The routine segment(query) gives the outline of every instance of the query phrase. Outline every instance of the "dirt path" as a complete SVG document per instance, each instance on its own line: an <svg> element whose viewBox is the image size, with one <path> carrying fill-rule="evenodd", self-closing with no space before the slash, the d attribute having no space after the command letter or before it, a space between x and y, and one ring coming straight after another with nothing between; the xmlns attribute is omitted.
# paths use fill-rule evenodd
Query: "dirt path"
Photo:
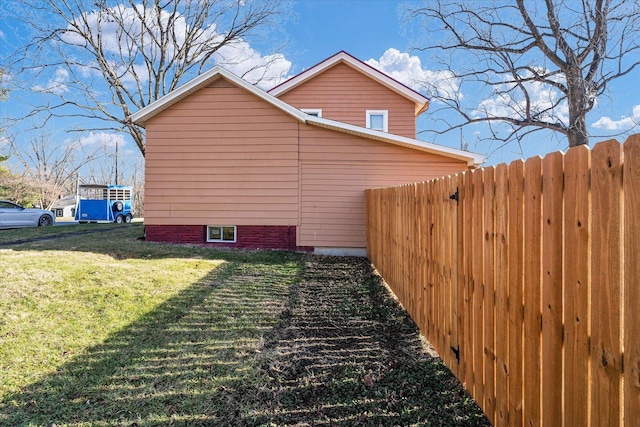
<svg viewBox="0 0 640 427"><path fill-rule="evenodd" d="M479 409L428 344L420 336L414 323L390 295L366 259L358 258L307 256L304 261L302 277L291 291L287 307L281 316L280 323L266 339L263 353L265 357L262 367L265 377L264 386L256 393L262 408L254 413L253 421L263 425L370 425L375 426L418 425L477 426L490 425Z"/></svg>

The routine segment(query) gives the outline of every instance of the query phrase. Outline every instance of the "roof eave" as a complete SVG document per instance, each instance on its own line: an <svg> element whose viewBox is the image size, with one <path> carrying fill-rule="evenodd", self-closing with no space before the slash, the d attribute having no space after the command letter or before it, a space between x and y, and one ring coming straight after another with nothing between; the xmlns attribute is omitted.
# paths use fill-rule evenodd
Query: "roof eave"
<svg viewBox="0 0 640 427"><path fill-rule="evenodd" d="M430 106L430 101L427 101L427 102L421 105L420 104L416 104L416 110L415 117L417 117L421 115L423 113L427 111Z"/></svg>
<svg viewBox="0 0 640 427"><path fill-rule="evenodd" d="M447 157L460 161L464 161L470 169L474 169L481 165L485 160L483 155L439 145L433 144L428 142L365 128L328 119L312 116L308 116L306 120L306 124L363 137L413 149Z"/></svg>

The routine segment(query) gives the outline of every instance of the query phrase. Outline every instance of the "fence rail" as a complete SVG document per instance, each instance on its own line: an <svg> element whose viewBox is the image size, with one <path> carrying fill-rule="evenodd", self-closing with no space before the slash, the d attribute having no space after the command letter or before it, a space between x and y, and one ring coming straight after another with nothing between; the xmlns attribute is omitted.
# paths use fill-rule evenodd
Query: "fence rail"
<svg viewBox="0 0 640 427"><path fill-rule="evenodd" d="M372 262L443 359L485 412L490 421L496 426L640 426L640 135L633 135L623 145L614 140L597 144L592 150L583 146L561 153L471 171L426 182L367 191L367 249Z"/></svg>

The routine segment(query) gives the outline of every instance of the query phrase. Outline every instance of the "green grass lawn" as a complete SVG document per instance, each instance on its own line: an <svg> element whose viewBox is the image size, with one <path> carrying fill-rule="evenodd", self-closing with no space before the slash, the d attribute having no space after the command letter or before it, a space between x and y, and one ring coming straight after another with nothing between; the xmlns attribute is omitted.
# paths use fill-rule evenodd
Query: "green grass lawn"
<svg viewBox="0 0 640 427"><path fill-rule="evenodd" d="M38 238L44 239L67 234L74 233L81 234L121 227L120 225L105 223L99 224L83 224L63 225L47 227L32 227L4 230L0 230L0 245L7 243Z"/></svg>
<svg viewBox="0 0 640 427"><path fill-rule="evenodd" d="M165 425L410 425L486 425L486 420L441 362L424 351L414 325L391 298L365 261L346 258L322 258L282 252L215 251L209 248L153 244L142 241L143 226L137 224L124 226L94 225L0 231L0 244L63 232L62 237L0 247L0 425L146 426ZM77 231L98 231L90 234L69 235Z"/></svg>

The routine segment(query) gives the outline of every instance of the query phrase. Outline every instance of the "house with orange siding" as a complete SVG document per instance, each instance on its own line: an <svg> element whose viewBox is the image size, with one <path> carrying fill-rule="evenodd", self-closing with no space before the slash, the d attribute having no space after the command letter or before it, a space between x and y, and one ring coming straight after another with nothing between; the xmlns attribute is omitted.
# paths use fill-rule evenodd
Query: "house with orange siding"
<svg viewBox="0 0 640 427"><path fill-rule="evenodd" d="M365 189L426 180L477 167L484 159L480 155L433 144L416 139L416 118L429 107L427 98L343 51L266 92L257 88L222 68L217 66L132 115L131 120L146 128L145 207L145 228L147 241L184 243L236 248L305 250L320 253L365 255Z"/></svg>

